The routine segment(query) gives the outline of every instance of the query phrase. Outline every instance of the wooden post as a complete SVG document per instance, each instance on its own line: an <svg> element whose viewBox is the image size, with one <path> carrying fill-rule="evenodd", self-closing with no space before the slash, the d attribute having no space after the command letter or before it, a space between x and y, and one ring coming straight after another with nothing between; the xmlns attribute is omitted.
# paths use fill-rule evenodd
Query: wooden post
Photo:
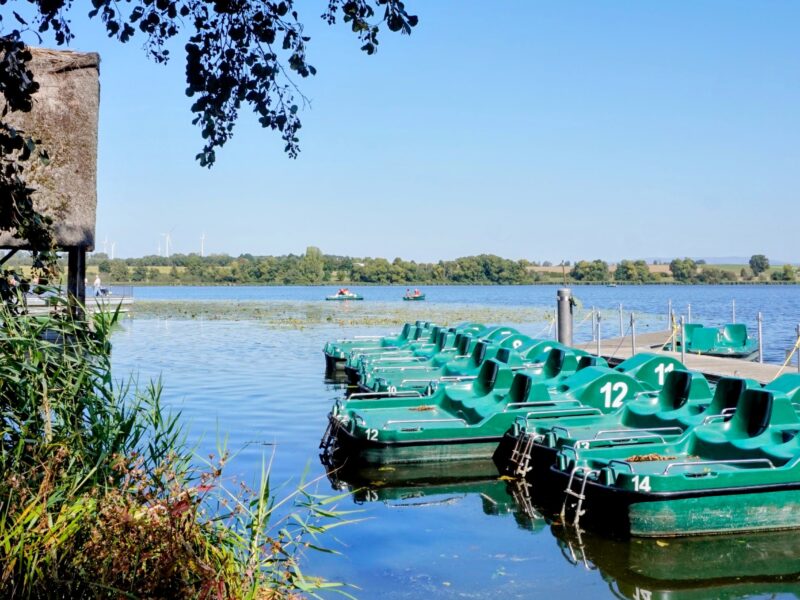
<svg viewBox="0 0 800 600"><path fill-rule="evenodd" d="M86 248L82 247L72 247L68 249L68 259L67 290L68 298L73 314L77 318L83 318L83 310L86 300Z"/></svg>

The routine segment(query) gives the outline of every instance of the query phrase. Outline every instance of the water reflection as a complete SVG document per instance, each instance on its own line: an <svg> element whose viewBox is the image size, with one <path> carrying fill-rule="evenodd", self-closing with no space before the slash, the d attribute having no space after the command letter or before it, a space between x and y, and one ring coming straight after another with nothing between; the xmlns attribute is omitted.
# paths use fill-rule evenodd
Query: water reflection
<svg viewBox="0 0 800 600"><path fill-rule="evenodd" d="M577 567L597 571L617 597L635 600L687 600L699 598L741 598L755 596L773 597L784 593L796 598L800 592L800 537L796 531L750 533L745 535L708 536L687 538L617 540L585 533L554 525L551 530L566 559Z"/></svg>
<svg viewBox="0 0 800 600"><path fill-rule="evenodd" d="M595 572L597 577L606 584L611 595L632 600L688 600L711 598L731 599L758 596L800 597L800 535L795 531L754 533L734 535L655 539L617 539L595 535L561 525L557 515L534 503L529 482L500 478L493 463L474 461L432 466L373 467L368 469L348 469L346 463L333 464L323 459L329 481L336 490L350 490L355 504L380 503L392 509L419 509L477 501L487 516L513 516L518 527L535 534L549 531L563 559L574 568L584 572Z"/></svg>

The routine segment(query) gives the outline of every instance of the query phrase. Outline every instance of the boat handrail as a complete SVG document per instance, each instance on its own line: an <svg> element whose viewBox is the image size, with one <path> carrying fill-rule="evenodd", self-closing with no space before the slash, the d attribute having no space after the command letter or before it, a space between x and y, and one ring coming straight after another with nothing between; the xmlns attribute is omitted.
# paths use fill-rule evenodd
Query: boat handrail
<svg viewBox="0 0 800 600"><path fill-rule="evenodd" d="M770 459L764 458L751 458L749 459L710 460L708 461L686 461L669 463L661 475L667 475L673 467L680 467L703 466L715 464L723 465L730 464L738 465L741 464L766 464L773 470L775 466Z"/></svg>
<svg viewBox="0 0 800 600"><path fill-rule="evenodd" d="M462 418L446 418L442 419L415 419L393 420L387 420L381 430L386 430L387 426L391 425L400 424L429 423L459 422L467 426L467 422Z"/></svg>
<svg viewBox="0 0 800 600"><path fill-rule="evenodd" d="M582 408L566 409L558 409L547 411L532 411L525 414L525 420L533 417L538 418L546 417L555 415L558 416L568 414L581 413L586 415L590 415L594 414L599 415L605 414L600 409L587 407L580 407Z"/></svg>
<svg viewBox="0 0 800 600"><path fill-rule="evenodd" d="M387 336L379 335L357 335L352 338L353 339L382 339L385 337L391 337L391 335Z"/></svg>
<svg viewBox="0 0 800 600"><path fill-rule="evenodd" d="M373 369L372 372L395 371L435 371L440 370L436 367L424 366L392 366L382 367L378 366Z"/></svg>
<svg viewBox="0 0 800 600"><path fill-rule="evenodd" d="M608 437L578 440L575 442L575 446L582 449L588 449L597 446L602 446L601 442L630 442L626 445L634 445L640 440L655 440L662 443L667 443L663 436L657 433L650 433L644 432L638 434L613 437Z"/></svg>
<svg viewBox="0 0 800 600"><path fill-rule="evenodd" d="M539 406L546 406L566 404L576 404L580 405L580 401L572 399L574 400L554 400L548 401L526 402L520 402L510 403L505 406L504 413L510 408L519 408Z"/></svg>
<svg viewBox="0 0 800 600"><path fill-rule="evenodd" d="M374 363L399 362L405 361L408 362L420 362L428 360L426 357L408 355L406 356L398 356L386 358L381 358L371 361L374 367Z"/></svg>
<svg viewBox="0 0 800 600"><path fill-rule="evenodd" d="M435 379L423 378L410 378L408 379L404 379L400 381L399 385L401 386L407 383L429 383L432 381L436 381Z"/></svg>
<svg viewBox="0 0 800 600"><path fill-rule="evenodd" d="M630 462L617 459L611 459L607 464L608 467L612 467L612 465L619 465L627 468L632 475L635 472L633 466Z"/></svg>
<svg viewBox="0 0 800 600"><path fill-rule="evenodd" d="M571 438L571 434L569 429L568 428L564 426L557 425L550 428L550 432L554 433L557 431L563 431L567 439Z"/></svg>
<svg viewBox="0 0 800 600"><path fill-rule="evenodd" d="M439 382L444 381L446 382L451 381L468 381L477 379L476 375L466 375L462 376L443 376L434 380Z"/></svg>
<svg viewBox="0 0 800 600"><path fill-rule="evenodd" d="M662 432L673 431L680 435L684 432L683 428L676 426L672 426L670 427L640 428L632 428L605 430L599 430L595 435L593 439L598 439L605 434L611 434L628 433L636 435L641 433ZM613 439L619 439L618 437Z"/></svg>
<svg viewBox="0 0 800 600"><path fill-rule="evenodd" d="M422 397L422 394L415 390L404 390L402 391L370 392L362 392L350 394L347 399L359 398L363 398L367 399L381 397L402 397L406 396L415 397Z"/></svg>

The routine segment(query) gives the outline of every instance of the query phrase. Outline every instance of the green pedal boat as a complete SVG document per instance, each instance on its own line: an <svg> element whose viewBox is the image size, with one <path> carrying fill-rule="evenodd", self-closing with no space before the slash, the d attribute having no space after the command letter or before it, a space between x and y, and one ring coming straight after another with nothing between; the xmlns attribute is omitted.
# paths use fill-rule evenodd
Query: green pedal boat
<svg viewBox="0 0 800 600"><path fill-rule="evenodd" d="M423 355L430 356L441 350L448 349L451 342L456 347L460 336L480 336L488 334L495 329L474 323L464 323L451 327L437 326L429 323L427 327L410 331L404 342L393 346L364 346L354 345L346 351L344 363L344 369L351 383L357 384L361 378L367 364L374 361L385 361L389 363L399 361L419 361ZM447 334L453 334L452 338Z"/></svg>
<svg viewBox="0 0 800 600"><path fill-rule="evenodd" d="M381 349L394 349L402 347L410 343L426 333L435 325L425 321L417 321L413 323L406 323L399 334L384 336L359 336L348 339L342 339L326 343L323 349L326 362L326 369L343 367L348 356L353 352Z"/></svg>
<svg viewBox="0 0 800 600"><path fill-rule="evenodd" d="M565 445L559 450L552 474L558 488L564 490L562 518L594 528L611 529L634 536L653 537L692 535L800 527L800 422L794 404L800 397L800 375L783 375L764 389L747 388L740 396L732 415L712 416L690 429L678 439L655 443L582 448Z"/></svg>
<svg viewBox="0 0 800 600"><path fill-rule="evenodd" d="M746 360L756 360L758 353L758 341L749 337L746 326L742 324L727 324L720 328L712 327L705 327L700 324L688 324L684 325L686 352L711 356L734 358ZM670 343L665 345L664 350L681 351L681 342L679 338L674 345Z"/></svg>
<svg viewBox="0 0 800 600"><path fill-rule="evenodd" d="M375 399L353 398L336 402L329 416L329 427L320 446L333 453L340 453L356 464L390 464L491 458L508 427L518 418L548 418L609 413L616 410L616 403L625 401L648 389L643 381L623 370L607 368L601 358L577 356L559 348L551 349L542 367L517 370L495 359L486 360L474 381L463 384L447 384L437 389L432 395L424 396L415 392L406 392L406 396Z"/></svg>
<svg viewBox="0 0 800 600"><path fill-rule="evenodd" d="M628 362L627 368L638 373L640 378L653 387L663 383L663 387L657 391L645 391L610 414L569 417L556 420L526 419L517 421L506 434L495 455L495 461L503 472L515 476L525 477L541 485L545 483L557 453L564 445L585 448L618 445L646 444L682 436L690 428L710 418L732 413L746 387L760 387L756 381L725 377L718 383L712 397L711 389L703 374L684 370L678 362L668 357L650 354L639 354Z"/></svg>
<svg viewBox="0 0 800 600"><path fill-rule="evenodd" d="M359 384L364 392L383 392L416 390L421 391L440 384L475 379L484 361L496 357L508 364L519 368L535 366L540 357L551 349L564 346L550 340L540 340L531 338L508 329L498 330L497 336L489 336L468 344L467 354L452 354L437 355L424 362L372 366L366 364L360 375ZM571 354L586 354L586 351L570 350Z"/></svg>

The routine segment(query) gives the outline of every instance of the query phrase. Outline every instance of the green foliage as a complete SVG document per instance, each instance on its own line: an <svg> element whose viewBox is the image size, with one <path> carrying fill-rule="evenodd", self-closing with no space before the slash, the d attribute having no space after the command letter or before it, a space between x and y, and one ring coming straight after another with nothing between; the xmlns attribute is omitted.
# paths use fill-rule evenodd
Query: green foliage
<svg viewBox="0 0 800 600"><path fill-rule="evenodd" d="M589 261L584 260L576 262L570 272L570 276L576 281L591 282L602 282L610 280L610 275L607 262L598 259L597 260Z"/></svg>
<svg viewBox="0 0 800 600"><path fill-rule="evenodd" d="M140 391L113 383L110 366L110 335L118 314L97 313L89 323L72 319L65 313L41 317L15 315L0 306L0 513L0 593L3 597L102 598L282 598L335 585L303 576L298 560L307 549L319 547L318 537L331 526L345 522L331 504L338 499L311 495L306 483L284 499L275 498L270 491L268 469L255 489L244 487L228 490L221 477L229 453L223 448L206 464L197 465L186 446L178 415L165 412L160 403L160 386L154 383Z"/></svg>
<svg viewBox="0 0 800 600"><path fill-rule="evenodd" d="M697 263L691 258L678 259L676 258L670 262L669 268L675 280L681 282L691 282L695 280L697 273Z"/></svg>
<svg viewBox="0 0 800 600"><path fill-rule="evenodd" d="M749 261L749 265L751 270L756 276L768 270L770 265L768 258L762 254L752 255Z"/></svg>
<svg viewBox="0 0 800 600"><path fill-rule="evenodd" d="M736 273L715 267L704 266L696 278L698 282L712 284L729 283L737 281Z"/></svg>
<svg viewBox="0 0 800 600"><path fill-rule="evenodd" d="M645 260L622 260L617 266L614 275L615 280L622 282L641 283L652 282L654 279Z"/></svg>
<svg viewBox="0 0 800 600"><path fill-rule="evenodd" d="M792 282L796 280L796 272L794 267L790 264L786 264L779 270L773 271L771 274L771 278L773 281Z"/></svg>

